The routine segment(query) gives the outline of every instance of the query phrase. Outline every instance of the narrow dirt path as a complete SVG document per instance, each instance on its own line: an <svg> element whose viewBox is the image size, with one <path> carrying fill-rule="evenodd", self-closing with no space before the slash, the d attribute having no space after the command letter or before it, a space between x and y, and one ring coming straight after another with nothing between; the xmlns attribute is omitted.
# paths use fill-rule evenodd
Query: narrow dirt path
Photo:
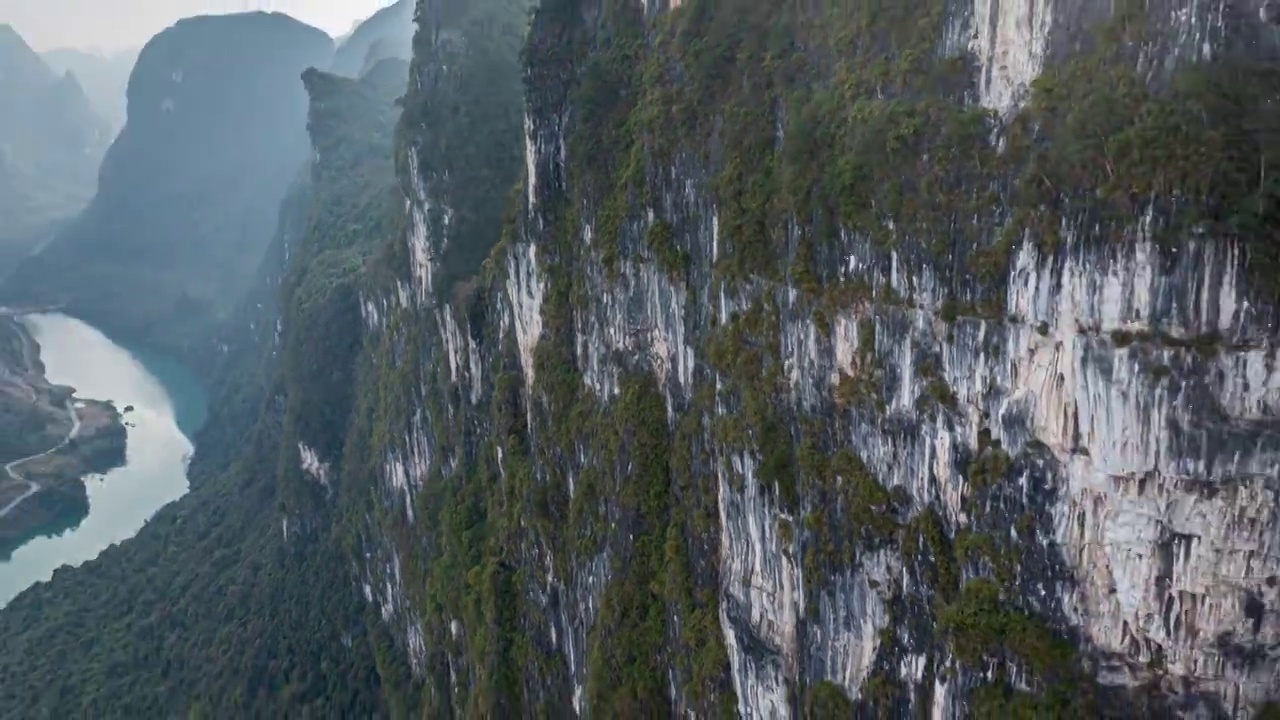
<svg viewBox="0 0 1280 720"><path fill-rule="evenodd" d="M65 406L73 425L66 436L62 441L46 451L9 462L4 467L5 471L14 481L28 484L28 491L0 509L0 518L5 517L21 503L40 491L40 485L20 475L16 469L20 465L52 454L60 450L70 443L79 434L81 423L73 401L68 399Z"/></svg>

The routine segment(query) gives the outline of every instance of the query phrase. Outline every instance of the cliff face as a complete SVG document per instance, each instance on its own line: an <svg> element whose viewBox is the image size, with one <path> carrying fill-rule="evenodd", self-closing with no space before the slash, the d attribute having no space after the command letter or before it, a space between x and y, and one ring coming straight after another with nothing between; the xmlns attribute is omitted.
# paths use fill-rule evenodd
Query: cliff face
<svg viewBox="0 0 1280 720"><path fill-rule="evenodd" d="M841 708L942 717L1015 710L1252 714L1280 691L1276 658L1278 403L1268 242L1276 193L1261 164L1277 147L1270 103L1278 36L1250 3L932 2L923 8L702 2L632 4L547 0L539 6L525 47L525 167L516 213L475 281L459 285L447 257L476 242L459 237L458 182L414 109L452 102L474 38L439 32L450 3L426 3L406 115L402 168L409 221L395 277L363 297L366 338L382 400L365 408L375 483L352 471L340 477L366 497L359 566L364 592L394 633L428 705L464 711L698 712L729 706L743 716L776 717ZM325 467L323 450L302 455L303 467ZM444 68L425 58L460 51Z"/></svg>

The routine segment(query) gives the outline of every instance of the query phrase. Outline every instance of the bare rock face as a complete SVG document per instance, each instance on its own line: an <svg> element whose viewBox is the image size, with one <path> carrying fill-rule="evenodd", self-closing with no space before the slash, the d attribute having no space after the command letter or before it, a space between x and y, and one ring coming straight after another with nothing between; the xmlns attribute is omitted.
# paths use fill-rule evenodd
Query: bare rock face
<svg viewBox="0 0 1280 720"><path fill-rule="evenodd" d="M1261 5L1259 9L1259 18L1265 23L1272 25L1280 25L1280 3L1277 3L1272 0L1265 0Z"/></svg>
<svg viewBox="0 0 1280 720"><path fill-rule="evenodd" d="M924 239L890 225L891 243L832 229L822 272L860 290L858 302L816 315L794 277L726 281L717 269L736 242L703 161L688 155L648 157L649 204L617 226L589 203L566 215L573 173L593 165L575 154L571 125L584 108L563 105L566 71L548 43L574 24L551 20L565 3L546 3L529 40L522 220L493 264L504 271L485 300L489 325L473 325L477 312L437 301L441 254L452 241L447 181L433 159L412 150L407 158L405 280L363 300L369 336L396 343L390 318L418 317L439 339L432 362L459 390L451 401L414 413L403 447L387 455L380 488L402 506L402 520L370 530L388 536L412 527L430 477L450 476L476 446L435 445L432 433L462 433L457 418L477 418L498 377L515 371L530 403L526 416L538 478L564 478L571 496L604 460L581 434L571 450L553 444L561 420L539 414L548 348L566 342L577 388L597 406L615 407L635 391L628 378L638 371L653 377L676 429L690 424L696 482L711 508L710 525L683 537L712 558L690 582L714 587L728 693L741 717L792 717L822 690L894 716L968 717L992 682L1038 693L1044 688L1017 658L976 663L947 623L983 604L988 580L999 576L1003 602L1020 606L1072 643L1097 692L1115 701L1153 686L1177 713L1248 717L1280 694L1280 509L1280 394L1274 314L1250 287L1248 247L1229 236L1187 230L1173 241L1157 239L1158 211L1143 212L1106 228L1082 218L1062 221L1055 248L1017 236L993 285L996 311L956 311L957 298L979 298L978 286L949 278ZM949 7L939 51L976 69L965 102L989 109L998 127L1011 128L1047 72L1079 55L1093 32L1114 20L1112 2L981 0ZM559 550L550 538L516 553L538 579L528 587L529 624L564 662L570 688L543 688L588 713L593 682L589 648L633 538L622 531L585 556ZM872 477L885 494L870 515L851 515L805 478L790 499L769 463L776 454L763 425L752 426L745 444L714 429L747 413L709 349L719 330L753 322L739 352L763 346L784 391L770 398L782 438L830 458L858 458L843 478ZM1259 18L1226 1L1194 5L1160 1L1126 17L1146 28L1141 62L1157 80L1221 58L1266 62L1276 58L1274 5L1263 5ZM467 662L461 622L421 615L399 570L414 549L394 542L375 544L361 581L423 677L431 674L422 634L448 633L450 671ZM671 706L696 712L707 707L675 663L668 667ZM673 227L685 264L674 271L651 242L660 221ZM1012 559L967 560L948 546L1012 542ZM572 238L574 293L568 310L552 304L566 267L564 237ZM777 241L794 249L814 231L797 220ZM936 583L951 552L958 556L954 591ZM843 561L830 533L863 536ZM848 391L860 377L874 389L868 403L851 402ZM876 514L899 530L868 538ZM645 17L689 10L645 2ZM448 73L426 68L415 81L448 82ZM602 516L626 516L612 501L599 501ZM622 488L630 477L619 469L604 471Z"/></svg>

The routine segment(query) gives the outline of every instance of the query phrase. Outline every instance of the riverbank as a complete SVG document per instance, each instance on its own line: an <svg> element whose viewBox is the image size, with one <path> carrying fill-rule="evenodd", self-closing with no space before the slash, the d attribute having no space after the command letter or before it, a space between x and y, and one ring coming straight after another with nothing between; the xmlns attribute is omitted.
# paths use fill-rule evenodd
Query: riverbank
<svg viewBox="0 0 1280 720"><path fill-rule="evenodd" d="M0 560L6 559L13 550L35 537L58 533L78 525L88 513L88 494L83 480L89 475L106 472L125 463L127 437L121 413L109 402L75 398L73 388L48 382L45 376L39 346L22 324L10 317L0 316L0 439L0 461L5 462L0 477Z"/></svg>
<svg viewBox="0 0 1280 720"><path fill-rule="evenodd" d="M119 419L127 429L127 451L124 463L100 474L95 473L66 486L68 493L43 492L23 502L29 512L39 512L51 519L36 538L21 544L7 557L0 557L0 608L34 584L50 580L59 567L76 566L92 560L112 546L132 539L163 507L188 493L187 464L195 448L190 436L199 429L205 403L204 389L196 375L181 372L182 368L168 358L136 353L79 319L55 312L24 315L19 321L37 343L46 381L55 386L73 386L79 396L103 400L102 406L120 410ZM79 407L75 416L85 424L73 443L46 460L29 463L31 471L44 468L47 462L61 462L66 451L91 456L92 424ZM88 517L72 512L83 505L81 487L87 493ZM50 513L40 504L47 501L54 505ZM190 429L185 432L180 419L185 418Z"/></svg>

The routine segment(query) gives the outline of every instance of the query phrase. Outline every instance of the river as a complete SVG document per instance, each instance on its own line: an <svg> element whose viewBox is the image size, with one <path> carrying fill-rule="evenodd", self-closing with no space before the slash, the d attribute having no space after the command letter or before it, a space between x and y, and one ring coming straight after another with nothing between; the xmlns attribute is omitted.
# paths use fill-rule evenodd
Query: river
<svg viewBox="0 0 1280 720"><path fill-rule="evenodd" d="M122 417L127 424L126 464L101 476L86 478L90 514L79 526L56 537L41 537L18 548L8 562L0 562L0 608L30 585L50 579L55 569L64 565L79 565L96 557L107 547L132 537L162 507L187 493L186 467L194 447L191 439L204 420L206 412L204 390L192 374L175 362L126 349L84 322L57 313L25 316L21 320L38 344L49 382L75 387L77 397L114 401L119 410L131 405L135 409Z"/></svg>

